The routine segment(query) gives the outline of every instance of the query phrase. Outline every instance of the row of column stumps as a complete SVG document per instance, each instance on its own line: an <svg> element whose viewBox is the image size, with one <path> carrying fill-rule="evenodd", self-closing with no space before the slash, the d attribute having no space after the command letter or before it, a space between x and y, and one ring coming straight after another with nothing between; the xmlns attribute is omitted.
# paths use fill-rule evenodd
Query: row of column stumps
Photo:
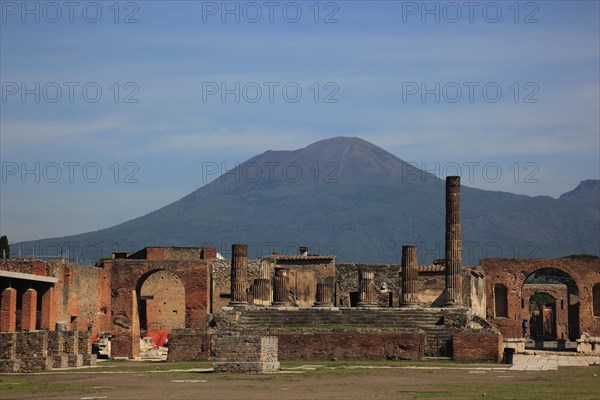
<svg viewBox="0 0 600 400"><path fill-rule="evenodd" d="M243 306L248 305L246 294L247 286L247 268L248 264L247 253L247 245L243 244L232 244L231 279L231 297L230 306ZM285 268L275 268L273 283L273 298L272 305L276 307L285 307L293 305L289 295L290 277L289 269ZM254 280L255 300L264 305L268 305L271 301L271 281L268 275L263 268L264 275ZM333 307L333 285L325 283L317 283L315 307Z"/></svg>
<svg viewBox="0 0 600 400"><path fill-rule="evenodd" d="M54 298L54 286L51 286L41 293L41 307L38 311L38 291L31 287L18 295L17 289L10 287L4 289L0 295L0 332L15 332L17 329L17 310L18 296L20 295L21 312L20 319L20 331L34 331L38 329L37 325L37 314L39 310L41 314L41 318L39 322L39 329L46 330L54 330L56 321L56 301Z"/></svg>
<svg viewBox="0 0 600 400"><path fill-rule="evenodd" d="M462 305L462 249L461 226L460 197L460 176L447 176L446 181L446 213L445 236L445 284L447 299L445 305L449 307L457 307ZM248 304L246 299L247 255L247 245L235 243L232 248L231 281L231 306ZM416 297L416 283L418 276L417 246L405 244L402 248L402 306L413 307L418 305ZM285 268L275 268L272 306L289 306L293 303L289 297L289 270ZM373 271L359 270L359 300L358 305L362 307L377 307L377 298ZM333 289L332 284L318 283L315 306L325 307L333 306ZM268 303L270 299L270 282L268 277L262 276L254 281L257 289L257 296L261 302Z"/></svg>

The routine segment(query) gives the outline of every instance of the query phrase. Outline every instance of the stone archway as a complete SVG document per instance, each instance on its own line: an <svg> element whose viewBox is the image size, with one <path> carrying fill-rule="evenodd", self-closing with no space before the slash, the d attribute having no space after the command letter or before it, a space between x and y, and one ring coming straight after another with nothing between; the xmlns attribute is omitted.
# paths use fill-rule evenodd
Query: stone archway
<svg viewBox="0 0 600 400"><path fill-rule="evenodd" d="M172 272L164 270L150 271L139 279L137 287L138 303L140 323L140 329L149 332L158 332L162 330L169 332L173 329L185 328L185 289L183 284L177 275Z"/></svg>
<svg viewBox="0 0 600 400"><path fill-rule="evenodd" d="M532 293L524 294L523 290L527 288L526 281L540 270L550 269L560 276L568 278L568 294L563 298L552 295L557 298L557 309L564 307L567 314L568 334L567 339L572 341L579 338L583 333L593 337L600 336L600 318L594 316L593 309L593 287L595 283L600 283L600 259L586 259L567 257L564 258L514 259L480 259L480 265L485 274L486 296L486 317L490 323L499 329L505 338L518 338L523 336L521 326L523 319L528 318L528 300ZM506 285L507 289L508 318L496 313L496 295L503 295L503 291L495 289L498 284ZM600 305L600 299L596 302ZM529 280L527 284L533 283Z"/></svg>
<svg viewBox="0 0 600 400"><path fill-rule="evenodd" d="M525 279L521 292L521 301L523 318L530 321L530 338L539 341L575 341L580 336L579 318L580 306L579 289L573 277L562 269L550 268L541 268L534 271Z"/></svg>

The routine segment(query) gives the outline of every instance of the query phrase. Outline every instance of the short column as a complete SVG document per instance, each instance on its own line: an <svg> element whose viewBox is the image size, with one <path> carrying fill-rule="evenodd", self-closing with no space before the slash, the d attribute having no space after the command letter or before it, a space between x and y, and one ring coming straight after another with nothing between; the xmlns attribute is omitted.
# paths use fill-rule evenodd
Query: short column
<svg viewBox="0 0 600 400"><path fill-rule="evenodd" d="M374 280L374 272L370 271L362 270L359 273L359 290L360 298L357 306L364 307L377 307L376 290Z"/></svg>
<svg viewBox="0 0 600 400"><path fill-rule="evenodd" d="M331 284L323 283L318 283L316 293L316 301L314 305L316 307L333 307L333 288Z"/></svg>
<svg viewBox="0 0 600 400"><path fill-rule="evenodd" d="M253 294L254 298L253 300L254 304L265 306L270 305L271 301L271 279L266 279L261 278L257 279L254 279L253 290Z"/></svg>
<svg viewBox="0 0 600 400"><path fill-rule="evenodd" d="M40 330L46 330L53 331L55 330L57 311L54 290L55 292L54 285L52 285L42 294L41 309L41 323Z"/></svg>
<svg viewBox="0 0 600 400"><path fill-rule="evenodd" d="M284 306L290 306L291 302L289 296L289 270L284 268L275 268L274 287L274 297L273 306L281 307Z"/></svg>
<svg viewBox="0 0 600 400"><path fill-rule="evenodd" d="M26 291L22 294L21 321L21 327L22 331L32 331L36 330L37 299L37 291L31 288Z"/></svg>
<svg viewBox="0 0 600 400"><path fill-rule="evenodd" d="M231 276L231 300L229 304L232 306L242 306L247 304L247 295L246 291L247 287L247 266L248 262L247 257L247 245L243 244L234 244L232 247Z"/></svg>
<svg viewBox="0 0 600 400"><path fill-rule="evenodd" d="M1 297L0 322L0 331L5 332L16 332L16 315L17 293L16 289L12 288L7 288L2 291Z"/></svg>

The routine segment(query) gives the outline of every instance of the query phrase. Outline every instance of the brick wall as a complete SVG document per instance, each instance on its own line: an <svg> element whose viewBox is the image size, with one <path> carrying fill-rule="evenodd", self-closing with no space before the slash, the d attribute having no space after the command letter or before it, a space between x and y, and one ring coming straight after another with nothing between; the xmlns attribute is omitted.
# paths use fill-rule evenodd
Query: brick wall
<svg viewBox="0 0 600 400"><path fill-rule="evenodd" d="M112 357L137 357L139 353L136 349L136 343L139 343L139 320L136 293L152 275L164 271L174 274L181 282L184 294L183 301L178 299L179 307L183 302L185 318L185 328L205 328L210 305L209 299L210 293L210 261L198 260L153 260L131 259L116 259L103 262L104 268L110 269L111 285L111 311L112 353ZM154 320L159 325L163 322L160 317Z"/></svg>
<svg viewBox="0 0 600 400"><path fill-rule="evenodd" d="M452 335L452 359L460 361L500 361L502 358L502 335L494 332L480 331L462 331Z"/></svg>
<svg viewBox="0 0 600 400"><path fill-rule="evenodd" d="M290 333L273 333L279 340L279 357L283 360L368 360L403 359L420 359L424 357L425 341L425 334L421 332L367 332L356 330L347 332L333 331Z"/></svg>
<svg viewBox="0 0 600 400"><path fill-rule="evenodd" d="M146 324L145 329L149 332L157 332L163 329L169 332L173 329L180 329L185 327L185 291L182 282L174 273L167 271L159 271L150 275L144 282L140 290L140 295L146 306Z"/></svg>
<svg viewBox="0 0 600 400"><path fill-rule="evenodd" d="M110 287L106 285L102 288L100 284L100 275L105 272L102 268L79 264L67 263L60 260L55 260L46 262L37 260L9 260L0 260L0 270L58 278L58 283L52 283L20 279L0 279L0 291L9 285L13 286L22 300L21 313L22 317L30 317L27 321L18 321L18 325L24 330L42 329L47 330L54 330L56 322L63 322L70 325L70 329L76 328L85 332L90 324L95 334L100 330L101 320L105 314L99 312L99 299L101 293L110 293ZM40 311L41 317L39 321L35 321L31 313L35 307L36 311ZM26 294L29 288L35 289L36 295L27 300ZM77 323L71 325L72 320Z"/></svg>
<svg viewBox="0 0 600 400"><path fill-rule="evenodd" d="M211 352L210 346L211 342L211 335L202 330L194 329L175 329L169 334L168 345L169 349L168 354L168 360L173 361L179 360L202 359L206 359L210 358Z"/></svg>

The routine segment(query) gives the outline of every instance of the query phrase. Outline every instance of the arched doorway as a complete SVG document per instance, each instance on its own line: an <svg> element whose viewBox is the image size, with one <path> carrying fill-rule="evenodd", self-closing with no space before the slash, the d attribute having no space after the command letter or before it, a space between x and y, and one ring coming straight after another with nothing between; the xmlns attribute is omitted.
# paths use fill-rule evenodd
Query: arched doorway
<svg viewBox="0 0 600 400"><path fill-rule="evenodd" d="M537 342L542 341L552 341L557 340L557 333L556 300L552 295L544 292L537 292L529 298L529 311L530 315L529 324L530 330L529 337Z"/></svg>
<svg viewBox="0 0 600 400"><path fill-rule="evenodd" d="M567 272L554 268L542 268L535 271L528 276L523 285L521 305L523 313L523 318L529 321L530 332L528 336L534 340L554 341L558 340L560 342L569 341L573 342L580 337L579 320L580 305L579 298L579 290L575 281Z"/></svg>
<svg viewBox="0 0 600 400"><path fill-rule="evenodd" d="M157 270L144 275L138 282L137 289L140 324L140 329L149 333L165 330L168 334L172 329L185 328L185 290L182 282L174 273L164 270Z"/></svg>

